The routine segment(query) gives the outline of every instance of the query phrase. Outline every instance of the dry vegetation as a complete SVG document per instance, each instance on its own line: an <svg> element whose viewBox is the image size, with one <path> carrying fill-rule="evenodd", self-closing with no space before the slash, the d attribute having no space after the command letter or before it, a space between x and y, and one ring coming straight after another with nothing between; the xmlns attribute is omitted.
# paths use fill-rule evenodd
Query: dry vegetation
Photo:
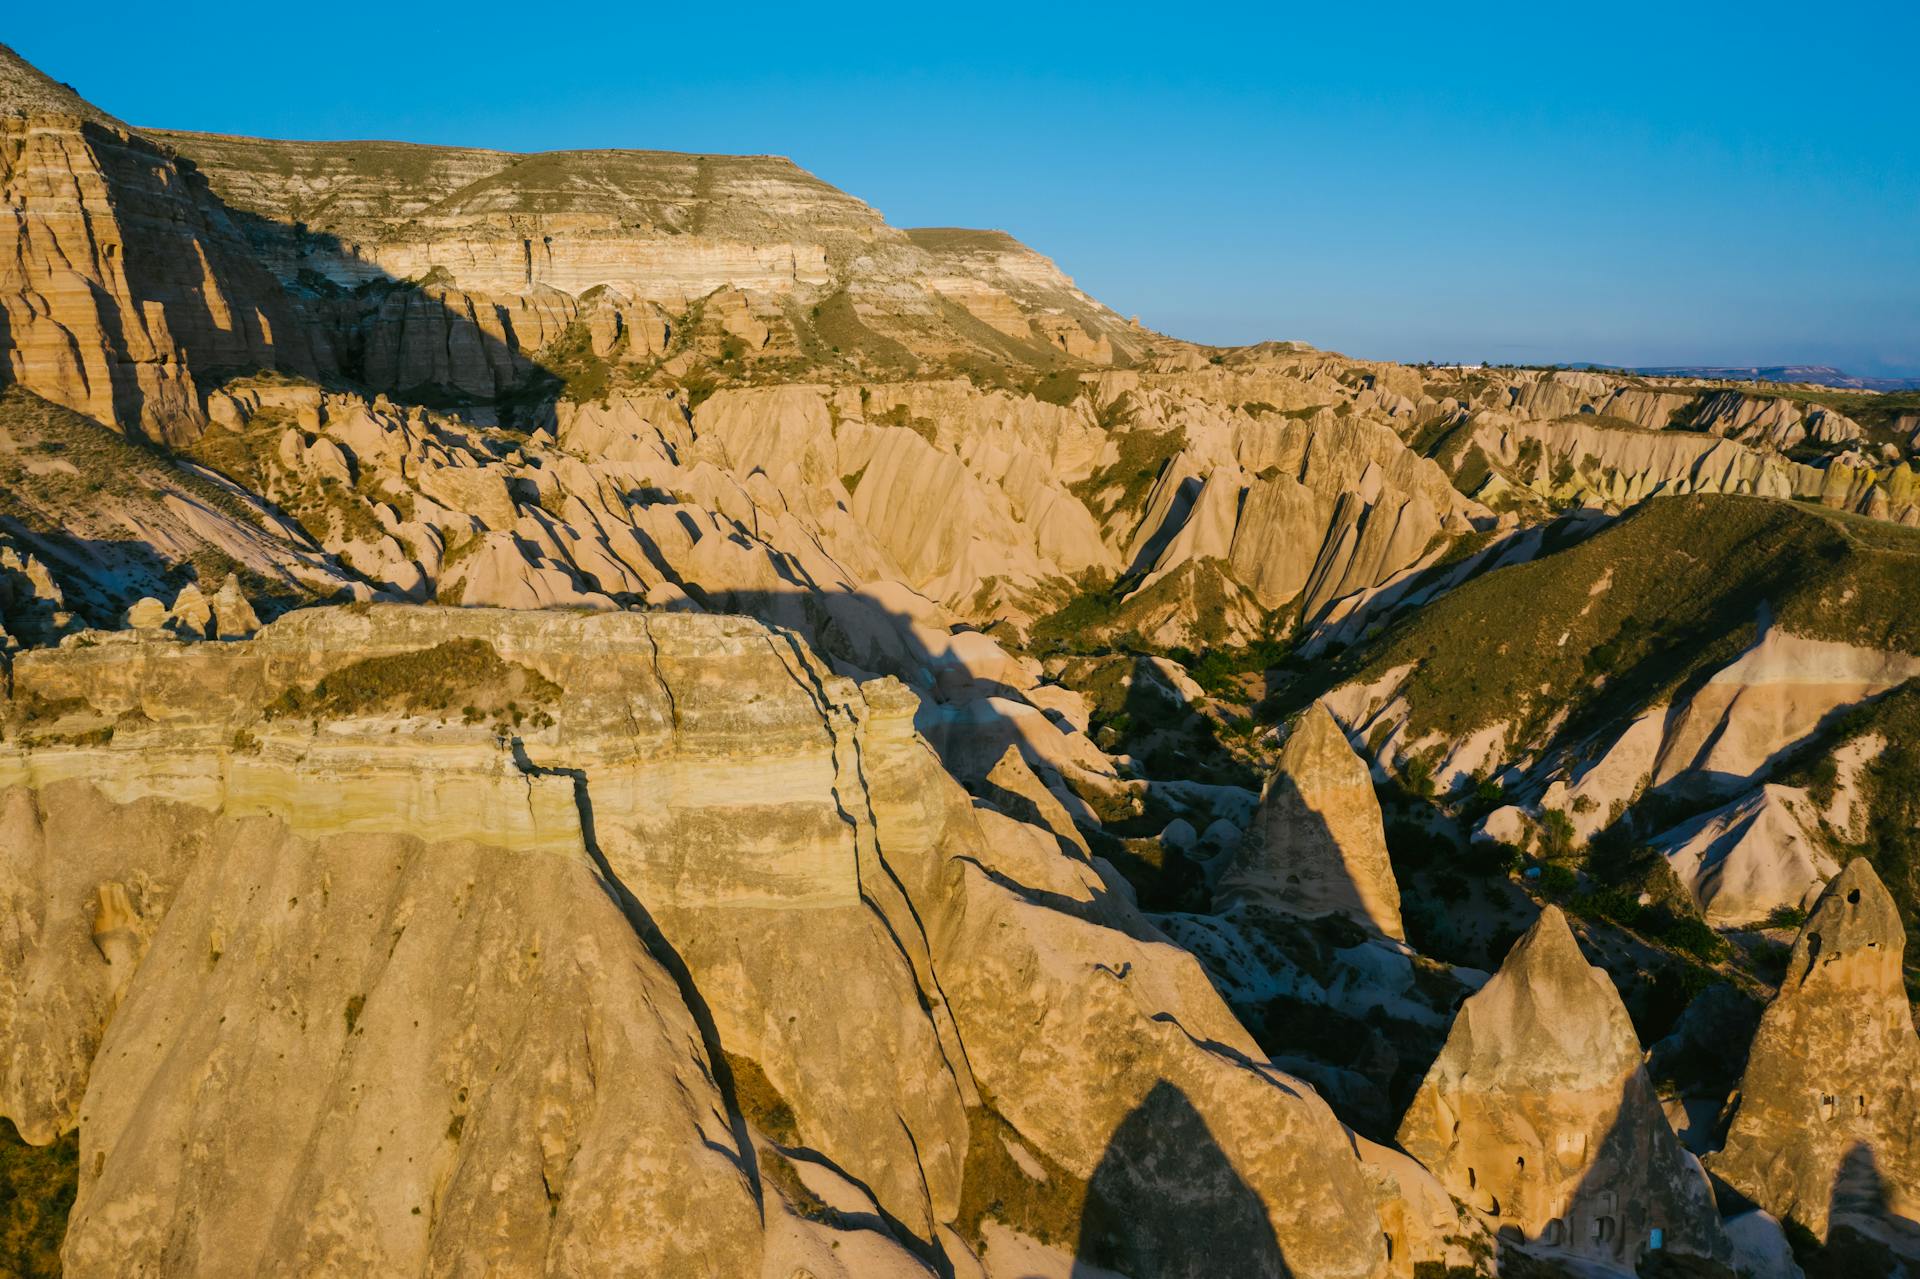
<svg viewBox="0 0 1920 1279"><path fill-rule="evenodd" d="M448 640L432 648L356 661L331 672L310 689L288 687L264 709L268 717L338 718L379 713L414 715L459 712L469 723L503 715L516 727L529 716L537 728L553 722L544 707L557 701L563 689L530 667L503 660L490 643L477 639Z"/></svg>
<svg viewBox="0 0 1920 1279"><path fill-rule="evenodd" d="M77 1189L78 1131L70 1131L44 1148L24 1143L11 1121L0 1117L0 1275L25 1279L58 1276L61 1272L59 1249Z"/></svg>

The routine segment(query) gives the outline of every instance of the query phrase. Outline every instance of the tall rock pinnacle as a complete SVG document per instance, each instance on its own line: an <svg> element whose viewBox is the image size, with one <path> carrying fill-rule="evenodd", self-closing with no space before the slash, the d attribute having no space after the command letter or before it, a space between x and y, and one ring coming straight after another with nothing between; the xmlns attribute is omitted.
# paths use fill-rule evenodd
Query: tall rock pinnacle
<svg viewBox="0 0 1920 1279"><path fill-rule="evenodd" d="M1302 915L1343 914L1392 938L1403 939L1399 893L1387 852L1381 809L1368 771L1325 706L1316 702L1299 718L1264 789L1254 825L1236 863L1221 883L1221 904L1242 898Z"/></svg>
<svg viewBox="0 0 1920 1279"><path fill-rule="evenodd" d="M1762 1018L1748 1061L1725 1148L1710 1158L1714 1173L1778 1217L1797 1219L1824 1238L1838 1213L1872 1214L1920 1196L1920 1112L1914 1090L1920 1083L1920 1045L1901 976L1905 934L1894 901L1866 859L1856 859L1831 881L1795 943L1781 988Z"/></svg>
<svg viewBox="0 0 1920 1279"><path fill-rule="evenodd" d="M1716 1256L1727 1252L1709 1185L1698 1164L1681 1148L1654 1095L1631 1021L1609 977L1587 963L1560 910L1550 905L1510 951L1499 972L1462 1006L1443 1048L1402 1121L1398 1141L1458 1197L1499 1227L1515 1226L1530 1240L1630 1266L1646 1250L1665 1248Z"/></svg>

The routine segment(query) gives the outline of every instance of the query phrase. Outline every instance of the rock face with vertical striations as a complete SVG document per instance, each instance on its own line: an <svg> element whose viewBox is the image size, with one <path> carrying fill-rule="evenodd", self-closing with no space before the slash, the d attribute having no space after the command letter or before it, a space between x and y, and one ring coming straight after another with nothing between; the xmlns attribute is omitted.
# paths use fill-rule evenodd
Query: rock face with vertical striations
<svg viewBox="0 0 1920 1279"><path fill-rule="evenodd" d="M108 424L122 424L161 438L191 437L201 420L200 376L224 368L287 368L313 375L330 363L330 352L297 323L279 284L259 265L220 204L197 176L160 148L52 82L0 45L0 318L0 371L45 397Z"/></svg>
<svg viewBox="0 0 1920 1279"><path fill-rule="evenodd" d="M1920 1191L1920 1046L1902 979L1905 933L1893 900L1866 859L1856 859L1831 881L1795 943L1780 990L1764 1014L1752 1046L1725 1147L1708 1159L1715 1174L1780 1219L1795 1219L1824 1238L1839 1216L1915 1215Z"/></svg>
<svg viewBox="0 0 1920 1279"><path fill-rule="evenodd" d="M1264 789L1254 823L1219 889L1220 905L1244 900L1306 917L1338 913L1391 938L1403 939L1399 893L1386 847L1382 815L1369 772L1326 707L1317 701L1300 716Z"/></svg>
<svg viewBox="0 0 1920 1279"><path fill-rule="evenodd" d="M917 699L895 680L838 678L792 636L740 617L380 607L300 610L241 640L187 639L161 626L18 656L0 735L0 1107L34 1143L79 1127L82 1173L63 1258L70 1275L329 1269L427 1275L475 1261L508 1273L869 1276L963 1267L986 1228L1014 1213L989 1143L1009 1132L1058 1179L1029 1193L1066 1196L1094 1248L1167 1275L1208 1274L1233 1256L1283 1257L1292 1275L1373 1279L1382 1264L1380 1221L1344 1129L1312 1090L1268 1066L1201 972L1057 835L970 799L913 730ZM1151 1155L1164 1117L1180 1125L1183 1163L1165 1167ZM1218 1225L1211 1252L1181 1245L1193 1219Z"/></svg>
<svg viewBox="0 0 1920 1279"><path fill-rule="evenodd" d="M1548 906L1483 989L1467 1000L1401 1124L1398 1142L1493 1227L1517 1227L1529 1240L1630 1267L1651 1245L1656 1230L1664 1248L1724 1258L1727 1249L1707 1179L1696 1161L1681 1148L1654 1094L1631 1021L1608 975L1588 964L1558 907Z"/></svg>

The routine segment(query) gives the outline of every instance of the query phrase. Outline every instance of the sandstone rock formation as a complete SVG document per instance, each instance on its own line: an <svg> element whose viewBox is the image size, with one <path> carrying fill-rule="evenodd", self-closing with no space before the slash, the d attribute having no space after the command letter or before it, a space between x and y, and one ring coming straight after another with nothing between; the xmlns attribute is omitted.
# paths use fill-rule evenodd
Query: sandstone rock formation
<svg viewBox="0 0 1920 1279"><path fill-rule="evenodd" d="M44 563L5 541L0 541L0 650L22 643L43 643L58 636L74 623L73 616L67 608L64 593Z"/></svg>
<svg viewBox="0 0 1920 1279"><path fill-rule="evenodd" d="M1129 1115L1184 1115L1193 1156L1230 1171L1155 1228L1086 1244L1161 1274L1215 1273L1223 1260L1268 1247L1297 1275L1372 1276L1383 1262L1379 1223L1343 1130L1314 1094L1268 1067L1199 971L1052 834L970 801L912 733L915 699L893 680L843 681L789 637L743 619L386 607L301 611L235 643L187 642L135 632L16 660L13 723L0 748L8 967L0 977L0 1108L35 1141L79 1123L84 1173L65 1254L76 1275L137 1263L162 1274L211 1264L345 1264L422 1274L461 1257L598 1274L632 1262L689 1275L757 1273L826 1231L849 1256L964 1256L989 1206L970 1116L990 1111L1062 1175L1077 1217L1131 1221L1173 1188L1127 1144ZM1214 1252L1139 1252L1197 1212L1218 1211ZM821 1212L811 1163L872 1192L866 1213Z"/></svg>
<svg viewBox="0 0 1920 1279"><path fill-rule="evenodd" d="M1440 371L1429 384L1419 410L1442 427L1456 428L1471 441L1450 450L1471 492L1487 501L1511 501L1525 496L1560 503L1591 498L1620 507L1654 495L1694 492L1743 493L1802 498L1911 524L1920 523L1913 468L1895 452L1879 462L1866 461L1855 448L1867 433L1861 424L1828 406L1745 387L1680 378L1633 378L1564 370L1519 370L1496 377L1459 371ZM1475 457L1491 466L1491 474L1474 466ZM1825 454L1808 462L1809 451Z"/></svg>
<svg viewBox="0 0 1920 1279"><path fill-rule="evenodd" d="M1727 805L1692 819L1655 838L1653 845L1665 854L1679 879L1700 906L1706 920L1718 928L1760 923L1781 908L1808 909L1839 868L1807 825L1814 808L1803 790L1769 784Z"/></svg>
<svg viewBox="0 0 1920 1279"><path fill-rule="evenodd" d="M1003 232L893 226L784 158L280 142L130 129L0 50L0 1111L35 1143L78 1130L83 1159L65 1261L73 1274L340 1270L852 1276L1081 1274L1375 1276L1481 1261L1495 1233L1616 1267L1654 1245L1724 1257L1706 1185L1664 1124L1619 998L1550 907L1490 983L1484 973L1539 889L1466 833L1569 857L1604 829L1654 843L1715 926L1750 925L1819 891L1832 838L1870 846L1904 827L1902 683L1920 676L1907 531L1832 514L1920 525L1919 421L1869 397L1590 371L1405 368L1282 343L1203 349L1126 322ZM1726 1158L1768 1207L1813 1224L1798 1172L1850 1222L1908 1177L1903 1119L1818 1113L1872 1082L1824 1061L1752 1076ZM1897 979L1852 948L1831 978L1792 970L1775 1019L1872 1040L1858 1069L1911 1077ZM1638 1018L1680 961L1628 907L1594 931ZM1659 1069L1723 1025L1697 1000L1655 1058ZM1778 1224L1745 1214L1740 1256L1784 1271ZM1421 799L1383 814L1374 775L1399 775ZM1762 964L1741 948L1716 961L1749 990ZM1381 1140L1431 1061L1396 1152ZM1385 830L1409 873L1405 920ZM1269 708L1309 707L1283 740ZM1822 982L1872 993L1850 1013ZM1570 891L1598 888L1599 852Z"/></svg>
<svg viewBox="0 0 1920 1279"><path fill-rule="evenodd" d="M1651 1247L1724 1258L1727 1250L1705 1174L1678 1143L1652 1091L1631 1022L1609 977L1587 963L1559 908L1549 906L1510 952L1498 973L1462 1006L1445 1045L1400 1125L1399 1143L1459 1198L1497 1227L1515 1226L1531 1242L1630 1267Z"/></svg>
<svg viewBox="0 0 1920 1279"><path fill-rule="evenodd" d="M513 389L577 325L599 356L644 366L667 354L674 335L737 341L756 357L823 356L834 346L849 363L988 353L1042 364L1057 354L1096 365L1145 348L1146 336L1077 289L1051 262L998 232L892 229L874 210L776 156L703 156L641 151L555 152L531 155L386 143L294 143L155 130L154 139L189 159L224 201L244 213L255 251L281 281L320 277L342 291L313 317L345 323L346 347L365 337L363 373L369 385L389 391L432 385L486 398Z"/></svg>
<svg viewBox="0 0 1920 1279"><path fill-rule="evenodd" d="M1380 807L1370 774L1323 703L1314 703L1295 723L1276 767L1263 789L1259 811L1218 891L1220 906L1241 900L1304 916L1339 913L1390 938L1403 938L1399 892L1387 852Z"/></svg>
<svg viewBox="0 0 1920 1279"><path fill-rule="evenodd" d="M1725 1146L1708 1160L1715 1174L1780 1219L1796 1220L1823 1238L1841 1217L1913 1216L1920 1189L1920 1119L1914 1089L1920 1077L1920 1047L1901 974L1906 935L1893 901L1868 861L1856 858L1832 880L1795 941L1784 982L1763 1017L1751 1051Z"/></svg>
<svg viewBox="0 0 1920 1279"><path fill-rule="evenodd" d="M277 284L256 262L216 199L153 143L98 112L0 46L0 203L0 302L8 377L60 404L164 438L178 438L200 420L199 390L193 373L222 366L287 367L311 373L323 367L331 351L313 347Z"/></svg>

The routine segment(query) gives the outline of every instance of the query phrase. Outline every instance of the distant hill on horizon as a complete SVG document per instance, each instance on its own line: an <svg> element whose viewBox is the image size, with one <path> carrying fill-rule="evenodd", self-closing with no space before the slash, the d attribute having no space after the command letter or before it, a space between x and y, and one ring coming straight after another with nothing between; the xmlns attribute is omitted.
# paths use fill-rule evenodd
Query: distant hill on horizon
<svg viewBox="0 0 1920 1279"><path fill-rule="evenodd" d="M1669 377L1691 377L1726 380L1802 383L1848 389L1888 392L1920 390L1920 377L1898 378L1862 377L1827 365L1780 365L1776 366L1649 366L1629 368L1623 371L1641 375ZM1569 367L1600 369L1615 367L1601 364L1581 363Z"/></svg>

